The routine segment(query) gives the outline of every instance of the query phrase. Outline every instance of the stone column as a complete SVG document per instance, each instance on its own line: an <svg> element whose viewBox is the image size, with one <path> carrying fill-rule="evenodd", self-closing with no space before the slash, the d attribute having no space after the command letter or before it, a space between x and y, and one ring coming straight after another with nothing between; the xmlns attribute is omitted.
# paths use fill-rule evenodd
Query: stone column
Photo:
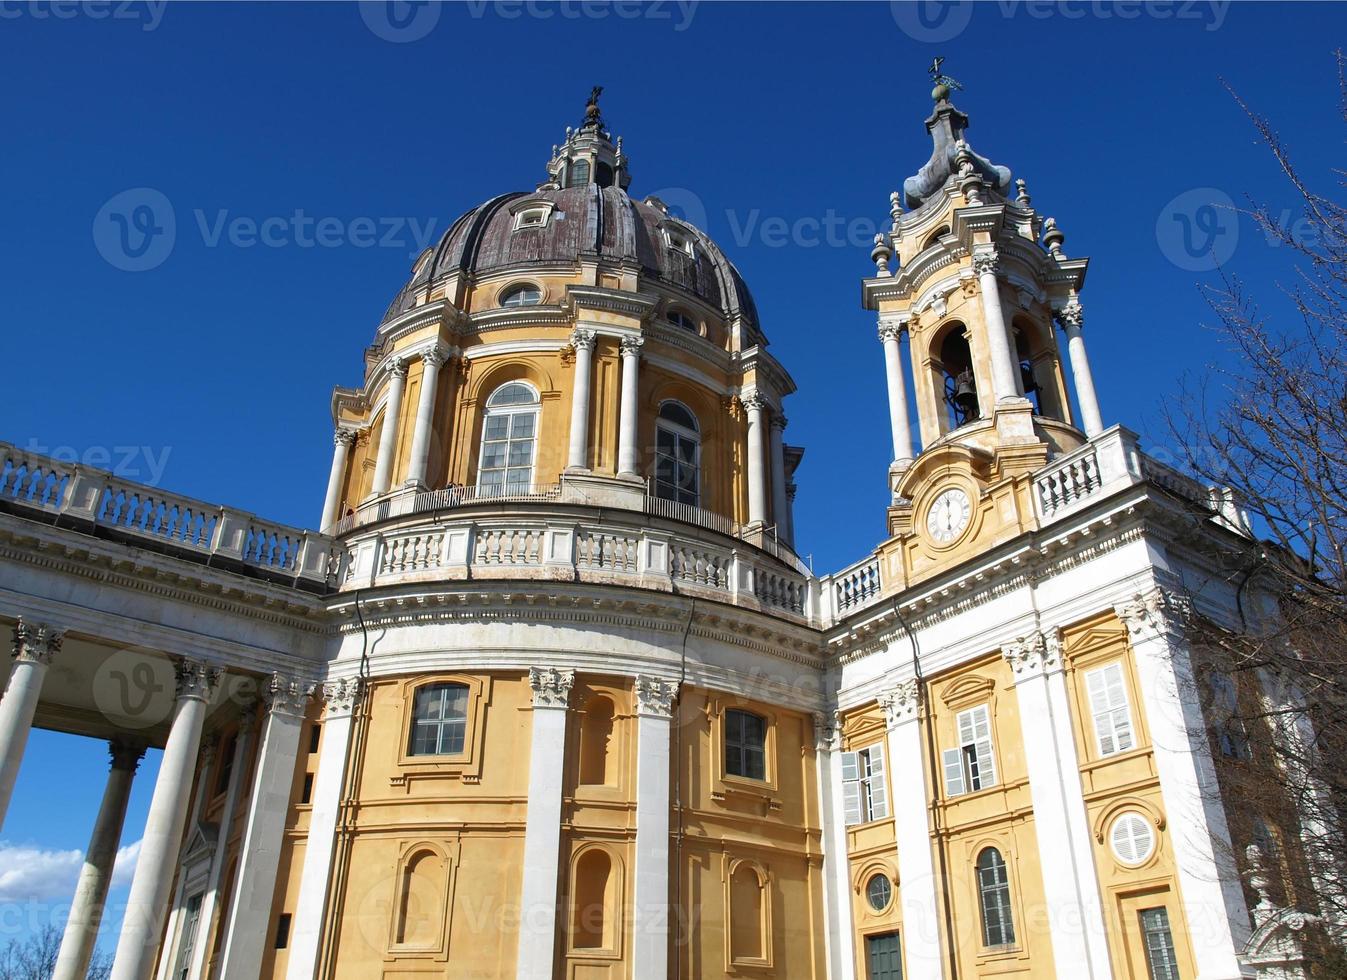
<svg viewBox="0 0 1347 980"><path fill-rule="evenodd" d="M223 952L222 980L258 980L271 914L287 814L295 777L296 759L309 698L314 686L277 674L263 687L262 696L267 708L252 787Z"/></svg>
<svg viewBox="0 0 1347 980"><path fill-rule="evenodd" d="M995 248L985 248L974 251L973 266L978 279L992 371L993 390L996 403L1020 398L1017 376L1018 370L1010 344L1010 339L1002 308L998 282L999 254Z"/></svg>
<svg viewBox="0 0 1347 980"><path fill-rule="evenodd" d="M1243 976L1239 955L1251 934L1242 886L1231 852L1231 840L1207 738L1205 721L1185 635L1185 626L1190 608L1186 599L1156 588L1114 608L1128 630L1162 795L1181 893L1172 897L1176 903L1182 899L1198 975L1203 980L1236 980Z"/></svg>
<svg viewBox="0 0 1347 980"><path fill-rule="evenodd" d="M596 341L596 334L591 330L578 329L572 332L570 340L574 355L574 381L571 410L568 459L567 469L583 470L588 468L588 428L590 409L590 390L592 370L592 357Z"/></svg>
<svg viewBox="0 0 1347 980"><path fill-rule="evenodd" d="M1012 667L1024 746L1034 747L1026 756L1046 905L1052 912L1049 921L1056 976L1088 980L1110 980L1114 975L1110 962L1103 908L1071 719L1058 634L1054 630L1047 635L1036 633L1007 645L1001 652Z"/></svg>
<svg viewBox="0 0 1347 980"><path fill-rule="evenodd" d="M836 715L830 717L815 713L814 726L822 837L824 894L825 944L828 967L826 975L834 980L856 980L847 831L844 819L841 768L837 754L840 748L840 722Z"/></svg>
<svg viewBox="0 0 1347 980"><path fill-rule="evenodd" d="M447 356L443 348L437 345L422 353L423 370L406 481L408 485L419 486L424 484L428 466L440 369Z"/></svg>
<svg viewBox="0 0 1347 980"><path fill-rule="evenodd" d="M1083 310L1074 293L1067 304L1056 313L1059 324L1068 337L1068 351L1077 400L1081 413L1082 429L1088 437L1093 437L1104 430L1095 388L1082 334Z"/></svg>
<svg viewBox="0 0 1347 980"><path fill-rule="evenodd" d="M560 837L562 784L565 754L567 710L575 670L531 667L529 677L533 695L533 710L523 874L517 959L517 980L552 980L558 918L557 900L560 859Z"/></svg>
<svg viewBox="0 0 1347 980"><path fill-rule="evenodd" d="M633 959L643 980L666 980L668 973L670 930L669 888L670 845L670 754L672 713L678 694L678 684L674 681L638 675L635 680L638 750L637 762L633 937Z"/></svg>
<svg viewBox="0 0 1347 980"><path fill-rule="evenodd" d="M391 361L387 395L373 481L372 495L378 496L388 492L392 481L392 473L399 432L399 422L407 373L407 365L405 360L398 358Z"/></svg>
<svg viewBox="0 0 1347 980"><path fill-rule="evenodd" d="M2 826L18 775L47 670L62 644L64 634L45 625L27 622L20 618L14 628L13 651L14 660L6 688L0 700L0 826Z"/></svg>
<svg viewBox="0 0 1347 980"><path fill-rule="evenodd" d="M345 477L350 450L355 440L355 433L351 430L338 427L334 433L334 452L320 525L320 530L327 530L340 519L341 488Z"/></svg>
<svg viewBox="0 0 1347 980"><path fill-rule="evenodd" d="M919 716L921 693L918 681L911 678L879 697L887 723L888 764L890 774L904 773L902 786L892 774L895 833L898 853L899 885L908 980L942 980L944 962L928 811L931 789L927 782L923 738Z"/></svg>
<svg viewBox="0 0 1347 980"><path fill-rule="evenodd" d="M161 761L111 973L111 980L147 980L155 961L171 886L178 864L193 777L206 710L222 675L220 670L195 660L176 659L176 700L173 719Z"/></svg>
<svg viewBox="0 0 1347 980"><path fill-rule="evenodd" d="M904 328L898 323L881 319L878 332L884 350L887 387L894 463L900 465L910 462L915 456L909 416L904 372L901 353L901 335Z"/></svg>
<svg viewBox="0 0 1347 980"><path fill-rule="evenodd" d="M785 467L784 430L788 422L787 418L779 413L775 413L770 420L770 457L772 488L773 523L775 524L778 540L789 541L788 531L789 523Z"/></svg>
<svg viewBox="0 0 1347 980"><path fill-rule="evenodd" d="M320 693L326 705L318 764L312 796L299 892L294 906L288 962L286 980L314 980L317 971L320 945L324 926L329 884L354 714L362 693L361 682L357 677L323 683ZM264 941L265 936L257 936L255 941Z"/></svg>
<svg viewBox="0 0 1347 980"><path fill-rule="evenodd" d="M52 976L54 980L85 980L94 951L121 836L134 774L145 751L145 745L113 741L108 744L112 764L83 864Z"/></svg>
<svg viewBox="0 0 1347 980"><path fill-rule="evenodd" d="M764 430L765 399L756 390L744 394L742 401L748 415L748 462L749 524L760 525L765 524L767 507L766 498L766 440Z"/></svg>
<svg viewBox="0 0 1347 980"><path fill-rule="evenodd" d="M642 337L626 337L620 341L621 363L621 383L619 429L619 448L618 467L619 475L639 476L638 418L639 390L638 378L639 374L640 350L644 342Z"/></svg>

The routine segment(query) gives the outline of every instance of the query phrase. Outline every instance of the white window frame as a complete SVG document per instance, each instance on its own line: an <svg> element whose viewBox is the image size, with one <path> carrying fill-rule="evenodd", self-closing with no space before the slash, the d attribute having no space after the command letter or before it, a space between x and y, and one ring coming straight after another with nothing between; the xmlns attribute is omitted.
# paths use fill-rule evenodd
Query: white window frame
<svg viewBox="0 0 1347 980"><path fill-rule="evenodd" d="M855 751L843 752L841 756L844 816L845 826L851 826L889 818L885 751L883 742L878 742Z"/></svg>
<svg viewBox="0 0 1347 980"><path fill-rule="evenodd" d="M524 229L546 227L556 206L551 203L541 203L522 206L515 211L513 217L512 232Z"/></svg>
<svg viewBox="0 0 1347 980"><path fill-rule="evenodd" d="M676 401L661 402L656 419L657 434L655 452L655 465L652 480L656 496L679 503L688 503L680 500L677 495L686 489L673 484L675 497L661 497L661 485L666 483L659 479L659 466L660 456L658 433L661 429L675 438L675 453L672 458L675 479L683 464L677 453L681 443L691 442L695 447L693 465L692 506L701 507L702 437L699 428L690 428L680 423L663 417L665 406L674 405L685 411L699 427L698 417L688 406Z"/></svg>
<svg viewBox="0 0 1347 980"><path fill-rule="evenodd" d="M959 712L956 719L959 747L943 749L942 764L946 796L953 797L987 789L997 785L996 770L990 713L990 704L984 704Z"/></svg>
<svg viewBox="0 0 1347 980"><path fill-rule="evenodd" d="M665 226L663 232L666 245L669 249L682 253L692 258L696 258L696 245L692 236Z"/></svg>
<svg viewBox="0 0 1347 980"><path fill-rule="evenodd" d="M1132 750L1136 745L1136 736L1131 714L1125 674L1122 661L1115 661L1085 672L1084 678L1096 740L1096 749L1102 758Z"/></svg>
<svg viewBox="0 0 1347 980"><path fill-rule="evenodd" d="M497 491L502 495L510 493L510 484L504 480L499 484L486 484L481 481L486 468L485 463L485 453L488 441L487 428L489 420L495 417L516 415L531 413L534 418L534 433L532 439L532 447L528 466L529 480L521 492L530 492L536 477L536 464L541 416L541 400L537 389L524 381L511 381L499 385L487 399L487 407L484 411L477 469L477 491ZM533 395L533 402L504 405L492 407L490 403L498 392L509 385L520 385L528 389ZM506 464L503 470L507 479L510 468L519 469L509 465L510 432L513 426L513 420L507 423L506 452ZM491 469L503 469L498 466Z"/></svg>

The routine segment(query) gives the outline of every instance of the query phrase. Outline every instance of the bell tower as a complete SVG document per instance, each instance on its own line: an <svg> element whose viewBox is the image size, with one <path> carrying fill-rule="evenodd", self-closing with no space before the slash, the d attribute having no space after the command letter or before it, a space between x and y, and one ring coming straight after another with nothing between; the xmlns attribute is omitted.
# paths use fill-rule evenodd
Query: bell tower
<svg viewBox="0 0 1347 980"><path fill-rule="evenodd" d="M1063 235L1053 219L1039 216L1024 182L973 149L968 140L969 117L951 102L951 93L962 86L940 71L940 58L929 69L934 77L933 110L925 125L933 143L930 159L890 197L891 227L887 235L877 235L871 256L876 273L863 281L862 305L878 314L878 336L883 346L893 442L889 530L896 534L922 520L923 491L940 474L966 470L970 493L987 493L997 482L1025 477L1059 454L1076 448L1103 429L1081 333L1082 310L1079 298L1089 259L1067 257ZM1072 405L1055 322L1065 336L1077 403ZM914 425L908 401L917 409Z"/></svg>

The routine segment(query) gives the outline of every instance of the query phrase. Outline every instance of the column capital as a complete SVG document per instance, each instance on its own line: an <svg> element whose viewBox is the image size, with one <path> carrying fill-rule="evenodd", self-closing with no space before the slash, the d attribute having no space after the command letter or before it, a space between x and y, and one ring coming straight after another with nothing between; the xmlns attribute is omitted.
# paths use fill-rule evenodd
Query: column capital
<svg viewBox="0 0 1347 980"><path fill-rule="evenodd" d="M175 693L176 700L198 700L209 703L215 692L223 673L221 669L204 662L181 657L174 657L174 664L176 688Z"/></svg>
<svg viewBox="0 0 1347 980"><path fill-rule="evenodd" d="M448 357L449 352L443 345L436 343L427 348L421 353L421 357L423 364L427 367L439 368L444 364Z"/></svg>
<svg viewBox="0 0 1347 980"><path fill-rule="evenodd" d="M597 335L595 331L584 329L574 329L569 338L569 343L572 348L577 351L582 349L592 353L596 343Z"/></svg>
<svg viewBox="0 0 1347 980"><path fill-rule="evenodd" d="M815 751L834 751L840 746L841 724L840 716L835 712L830 713L814 712L812 715Z"/></svg>
<svg viewBox="0 0 1347 980"><path fill-rule="evenodd" d="M299 718L303 718L307 711L308 703L315 691L315 685L276 672L262 685L261 698L270 713Z"/></svg>
<svg viewBox="0 0 1347 980"><path fill-rule="evenodd" d="M679 688L677 682L660 678L638 675L635 679L634 686L636 709L636 714L666 718L671 717L674 704L678 698Z"/></svg>
<svg viewBox="0 0 1347 980"><path fill-rule="evenodd" d="M575 670L569 669L532 667L529 672L529 681L532 692L532 700L534 708L568 708L569 696L575 677Z"/></svg>
<svg viewBox="0 0 1347 980"><path fill-rule="evenodd" d="M768 405L767 401L763 395L755 389L741 393L740 398L741 403L745 410L751 412L756 411L760 411Z"/></svg>
<svg viewBox="0 0 1347 980"><path fill-rule="evenodd" d="M622 356L639 356L645 341L644 337L634 336L628 336L622 338L619 343L620 352Z"/></svg>
<svg viewBox="0 0 1347 980"><path fill-rule="evenodd" d="M1055 629L1047 632L1034 632L1005 644L1001 650L1003 657L1012 668L1016 681L1042 675L1062 666L1059 635Z"/></svg>
<svg viewBox="0 0 1347 980"><path fill-rule="evenodd" d="M408 370L408 359L404 356L394 356L390 358L389 367L389 372L391 377L401 380L405 380Z"/></svg>
<svg viewBox="0 0 1347 980"><path fill-rule="evenodd" d="M356 431L343 427L337 427L334 432L334 445L339 446L344 446L349 450L354 444L357 437Z"/></svg>
<svg viewBox="0 0 1347 980"><path fill-rule="evenodd" d="M1078 299L1073 293L1069 300L1060 308L1054 311L1054 316L1061 328L1069 332L1073 330L1080 331L1083 326L1083 308Z"/></svg>
<svg viewBox="0 0 1347 980"><path fill-rule="evenodd" d="M64 637L64 632L43 624L26 621L21 616L13 629L13 656L16 661L34 663L49 666L56 654L60 651Z"/></svg>
<svg viewBox="0 0 1347 980"><path fill-rule="evenodd" d="M146 744L114 738L108 744L111 770L135 772L146 751Z"/></svg>
<svg viewBox="0 0 1347 980"><path fill-rule="evenodd" d="M1139 593L1126 602L1115 605L1114 611L1127 628L1129 636L1133 641L1143 641L1153 639L1163 639L1171 642L1182 638L1192 614L1192 604L1188 597L1172 591L1157 587L1143 593Z"/></svg>
<svg viewBox="0 0 1347 980"><path fill-rule="evenodd" d="M881 343L900 342L902 334L907 331L907 324L901 321L882 318L878 321L877 336Z"/></svg>
<svg viewBox="0 0 1347 980"><path fill-rule="evenodd" d="M976 249L972 257L973 268L976 275L980 277L989 274L994 275L999 272L1000 252L994 247L988 247Z"/></svg>
<svg viewBox="0 0 1347 980"><path fill-rule="evenodd" d="M921 701L921 688L916 678L910 678L881 694L878 699L884 712L887 728L892 729L916 720Z"/></svg>
<svg viewBox="0 0 1347 980"><path fill-rule="evenodd" d="M772 417L770 424L773 429L784 431L788 424L788 419L784 414L777 412Z"/></svg>
<svg viewBox="0 0 1347 980"><path fill-rule="evenodd" d="M348 715L353 712L363 693L363 686L360 678L354 677L325 681L318 693L324 702L326 714L329 718L341 715Z"/></svg>

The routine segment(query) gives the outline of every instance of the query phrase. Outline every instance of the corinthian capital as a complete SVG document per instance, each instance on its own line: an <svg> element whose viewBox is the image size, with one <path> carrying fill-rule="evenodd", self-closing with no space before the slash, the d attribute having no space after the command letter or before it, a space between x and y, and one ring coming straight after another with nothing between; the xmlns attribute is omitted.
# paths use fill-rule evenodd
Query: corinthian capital
<svg viewBox="0 0 1347 980"><path fill-rule="evenodd" d="M64 635L63 631L56 630L44 624L28 622L20 618L14 627L13 648L13 655L16 661L35 663L48 666L61 647Z"/></svg>
<svg viewBox="0 0 1347 980"><path fill-rule="evenodd" d="M996 275L999 270L999 253L994 247L974 252L973 259L973 270L978 277L989 274Z"/></svg>
<svg viewBox="0 0 1347 980"><path fill-rule="evenodd" d="M891 729L916 719L921 700L920 684L913 678L901 682L895 687L880 695L879 702L884 712L887 727Z"/></svg>
<svg viewBox="0 0 1347 980"><path fill-rule="evenodd" d="M303 718L307 710L308 703L315 690L315 685L278 673L273 674L262 686L261 697L270 712Z"/></svg>
<svg viewBox="0 0 1347 980"><path fill-rule="evenodd" d="M448 356L448 352L444 347L437 343L424 351L421 356L424 366L428 368L438 368L444 364Z"/></svg>
<svg viewBox="0 0 1347 980"><path fill-rule="evenodd" d="M408 371L408 360L404 357L399 356L391 359L389 369L391 377L399 379L405 379Z"/></svg>
<svg viewBox="0 0 1347 980"><path fill-rule="evenodd" d="M671 716L673 707L678 695L678 684L674 681L640 675L636 677L634 686L637 714L653 715L667 718Z"/></svg>
<svg viewBox="0 0 1347 980"><path fill-rule="evenodd" d="M1192 613L1191 601L1185 596L1160 588L1155 588L1145 593L1139 593L1130 600L1115 606L1115 613L1127 628L1130 637L1134 640L1147 640L1157 638L1174 640L1182 637Z"/></svg>
<svg viewBox="0 0 1347 980"><path fill-rule="evenodd" d="M1066 304L1053 313L1062 329L1069 331L1074 330L1079 331L1083 325L1083 309L1077 298L1073 294Z"/></svg>
<svg viewBox="0 0 1347 980"><path fill-rule="evenodd" d="M1029 677L1060 666L1060 644L1055 630L1048 634L1035 632L1006 644L1002 650L1003 657L1010 665L1017 678Z"/></svg>
<svg viewBox="0 0 1347 980"><path fill-rule="evenodd" d="M767 407L767 401L758 390L750 390L742 394L740 398L741 403L745 410L750 412L755 411L759 411Z"/></svg>
<svg viewBox="0 0 1347 980"><path fill-rule="evenodd" d="M337 427L334 432L334 445L343 446L349 449L354 445L357 436L356 432L350 429L342 427Z"/></svg>
<svg viewBox="0 0 1347 980"><path fill-rule="evenodd" d="M574 669L542 668L530 668L529 679L534 707L555 708L564 708L568 706L570 692L574 682L575 674Z"/></svg>
<svg viewBox="0 0 1347 980"><path fill-rule="evenodd" d="M891 341L895 342L900 342L902 334L905 328L901 322L892 320L880 319L878 322L878 338L882 344Z"/></svg>
<svg viewBox="0 0 1347 980"><path fill-rule="evenodd" d="M174 664L176 688L175 695L178 700L191 699L209 702L213 696L223 673L221 669L200 661L183 658L174 658Z"/></svg>
<svg viewBox="0 0 1347 980"><path fill-rule="evenodd" d="M645 341L643 337L634 337L628 336L621 339L619 345L621 356L639 356Z"/></svg>
<svg viewBox="0 0 1347 980"><path fill-rule="evenodd" d="M322 684L319 694L325 703L326 712L329 717L336 715L347 715L353 712L363 692L362 682L359 677L330 680Z"/></svg>
<svg viewBox="0 0 1347 980"><path fill-rule="evenodd" d="M570 346L575 350L584 350L592 352L595 346L597 334L593 330L577 329L571 333L569 340Z"/></svg>
<svg viewBox="0 0 1347 980"><path fill-rule="evenodd" d="M831 751L837 748L840 741L841 721L836 712L828 714L820 712L815 712L812 716L814 732L815 746L816 751Z"/></svg>

